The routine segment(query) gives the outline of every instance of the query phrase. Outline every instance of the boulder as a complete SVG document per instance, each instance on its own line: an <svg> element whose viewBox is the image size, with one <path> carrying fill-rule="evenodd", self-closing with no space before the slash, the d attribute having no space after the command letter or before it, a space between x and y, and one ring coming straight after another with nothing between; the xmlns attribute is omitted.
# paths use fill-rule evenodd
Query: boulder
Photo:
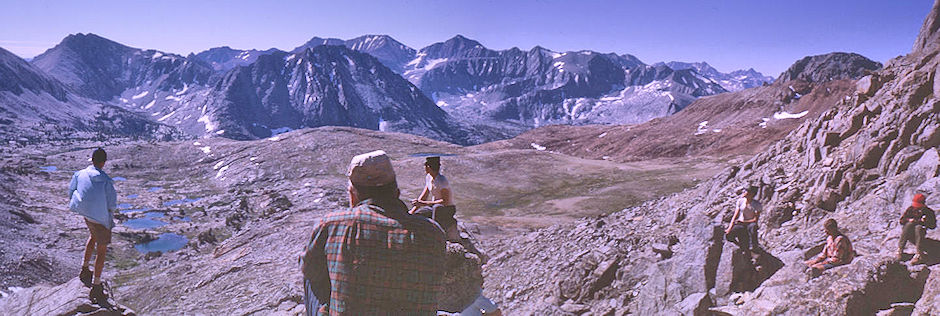
<svg viewBox="0 0 940 316"><path fill-rule="evenodd" d="M115 302L112 297L107 303L97 304L92 304L88 298L89 288L85 287L82 282L75 278L66 283L56 286L37 286L25 289L14 293L8 297L0 300L0 310L5 315L43 315L54 316L58 315L67 316L78 315L115 316L136 315L134 311Z"/></svg>
<svg viewBox="0 0 940 316"><path fill-rule="evenodd" d="M575 263L575 269L571 272L563 279L558 283L560 297L564 299L570 299L576 301L580 301L592 299L597 292L611 284L619 267L621 258L617 255L611 256L596 251L585 254L578 259Z"/></svg>
<svg viewBox="0 0 940 316"><path fill-rule="evenodd" d="M889 256L868 255L857 257L852 263L825 271L818 277L809 279L807 273L808 269L802 264L803 256L800 252L794 251L780 256L786 264L781 270L766 281L740 307L742 314L816 314L839 315L870 315L891 307L891 303L904 302L915 302L920 296L921 285L927 274L926 270L912 274L907 268Z"/></svg>
<svg viewBox="0 0 940 316"><path fill-rule="evenodd" d="M696 225L690 225L685 238L679 243L680 248L672 258L658 262L648 266L644 273L647 277L645 283L640 286L635 298L631 302L631 310L636 313L644 315L651 314L659 314L663 311L672 309L692 294L706 292L715 284L715 272L724 242L724 236L720 227L716 225L710 225L711 221L706 218L695 216L688 220Z"/></svg>
<svg viewBox="0 0 940 316"><path fill-rule="evenodd" d="M695 293L687 297L682 301L676 307L681 314L687 316L702 316L709 315L709 308L713 307L716 304L714 302L708 293Z"/></svg>
<svg viewBox="0 0 940 316"><path fill-rule="evenodd" d="M856 84L857 92L859 95L863 95L869 97L873 96L878 89L879 89L881 84L878 78L873 75L868 75L859 79Z"/></svg>
<svg viewBox="0 0 940 316"><path fill-rule="evenodd" d="M479 295L483 285L482 266L484 262L481 253L475 253L467 248L476 250L475 247L468 247L463 244L470 242L465 240L461 243L447 242L446 252L444 261L445 267L442 290L438 300L439 310L454 312L461 311L473 302Z"/></svg>
<svg viewBox="0 0 940 316"><path fill-rule="evenodd" d="M923 293L920 300L917 301L914 312L917 315L940 315L940 266L934 266L930 268L928 277L924 286Z"/></svg>
<svg viewBox="0 0 940 316"><path fill-rule="evenodd" d="M745 252L732 243L727 243L724 248L721 261L718 268L717 280L715 288L717 295L722 296L737 292L744 292L753 291L762 283L773 275L783 267L783 262L778 258L763 250L754 251L750 259Z"/></svg>
<svg viewBox="0 0 940 316"><path fill-rule="evenodd" d="M915 308L915 304L911 303L904 302L902 303L897 303L891 304L891 308L880 311L875 315L879 316L907 316L912 315Z"/></svg>
<svg viewBox="0 0 940 316"><path fill-rule="evenodd" d="M869 169L877 167L887 147L885 142L873 142L864 149L863 153L859 162L862 167L866 169Z"/></svg>

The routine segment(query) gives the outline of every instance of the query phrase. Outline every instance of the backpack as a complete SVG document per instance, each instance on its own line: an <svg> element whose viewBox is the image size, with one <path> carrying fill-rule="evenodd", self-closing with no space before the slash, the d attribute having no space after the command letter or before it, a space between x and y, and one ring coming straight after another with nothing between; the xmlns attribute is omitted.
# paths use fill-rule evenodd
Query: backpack
<svg viewBox="0 0 940 316"><path fill-rule="evenodd" d="M928 207L924 207L923 211L925 216L925 219L924 224L926 228L931 229L935 229L937 226L936 216L934 211Z"/></svg>

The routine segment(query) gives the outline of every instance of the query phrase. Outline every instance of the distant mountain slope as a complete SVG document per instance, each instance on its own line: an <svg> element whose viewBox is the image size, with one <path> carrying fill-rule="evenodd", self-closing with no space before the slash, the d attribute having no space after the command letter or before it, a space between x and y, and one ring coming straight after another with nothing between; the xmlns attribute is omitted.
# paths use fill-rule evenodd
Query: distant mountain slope
<svg viewBox="0 0 940 316"><path fill-rule="evenodd" d="M602 54L590 51L558 53L539 47L524 51L514 48L501 51L490 50L476 41L458 35L444 42L433 44L420 50L416 58L406 66L405 77L415 83L444 109L457 116L484 124L509 121L516 124L519 131L552 123L576 124L593 123L637 123L678 112L697 97L725 92L721 86L691 69L675 70L665 66L657 67L647 66L631 55Z"/></svg>
<svg viewBox="0 0 940 316"><path fill-rule="evenodd" d="M405 65L414 58L416 53L415 49L409 47L386 35L364 35L344 42L345 46L351 49L371 55L389 68L397 73L402 73Z"/></svg>
<svg viewBox="0 0 940 316"><path fill-rule="evenodd" d="M332 125L411 133L457 143L468 143L470 136L443 111L436 106L415 87L387 68L371 56L340 46L318 46L292 55L277 53L262 56L252 65L235 69L227 73L211 89L203 107L202 116L198 120L205 133L215 133L234 138L255 138L272 136L272 131Z"/></svg>
<svg viewBox="0 0 940 316"><path fill-rule="evenodd" d="M194 55L198 59L211 65L214 70L219 71L226 71L239 66L244 66L253 63L259 56L273 53L279 51L273 48L262 51L253 49L249 50L241 50L233 49L227 46L223 46L207 50Z"/></svg>
<svg viewBox="0 0 940 316"><path fill-rule="evenodd" d="M390 69L398 73L402 73L405 64L414 58L416 51L387 35L364 35L353 39L345 40L330 38L322 39L324 38L315 37L290 52L297 53L309 48L313 48L322 45L341 45L351 49L371 55L376 58Z"/></svg>
<svg viewBox="0 0 940 316"><path fill-rule="evenodd" d="M731 71L730 73L723 73L714 68L706 62L697 62L693 63L677 62L673 61L664 64L675 70L694 69L699 73L715 81L722 86L725 90L734 92L749 88L761 86L765 84L769 84L774 81L774 77L766 76L752 69ZM663 63L657 63L656 65Z"/></svg>
<svg viewBox="0 0 940 316"><path fill-rule="evenodd" d="M743 154L753 154L782 138L804 121L815 118L855 92L855 79L880 68L881 64L856 54L833 53L804 58L794 63L774 84L700 98L679 113L642 124L629 126L551 126L531 131L511 140L491 145L526 148L535 143L550 150L562 152L581 157L631 160L692 155L707 155L727 157ZM817 78L821 70L824 78L831 79L812 82L797 78ZM814 67L806 67L806 60L813 60Z"/></svg>
<svg viewBox="0 0 940 316"><path fill-rule="evenodd" d="M102 101L111 101L129 89L143 87L164 91L183 88L188 85L204 85L208 83L212 74L211 67L196 60L152 50L143 50L129 47L95 35L78 33L68 36L59 44L33 59L31 63L72 88L82 96Z"/></svg>
<svg viewBox="0 0 940 316"><path fill-rule="evenodd" d="M156 138L174 138L181 135L169 127L154 123L142 115L125 110L121 108L87 99L72 93L68 87L10 52L0 48L0 139L7 141L21 144L54 140L78 139L105 136Z"/></svg>

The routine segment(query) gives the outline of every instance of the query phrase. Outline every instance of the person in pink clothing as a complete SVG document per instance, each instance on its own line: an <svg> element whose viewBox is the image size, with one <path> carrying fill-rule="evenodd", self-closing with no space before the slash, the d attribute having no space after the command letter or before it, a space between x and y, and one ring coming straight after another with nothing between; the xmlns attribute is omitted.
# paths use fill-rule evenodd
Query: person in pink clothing
<svg viewBox="0 0 940 316"><path fill-rule="evenodd" d="M813 269L814 275L818 275L823 271L830 269L837 266L848 264L854 259L855 253L850 240L839 229L837 222L833 219L828 219L824 224L824 232L828 235L824 249L818 256L805 262L806 265Z"/></svg>

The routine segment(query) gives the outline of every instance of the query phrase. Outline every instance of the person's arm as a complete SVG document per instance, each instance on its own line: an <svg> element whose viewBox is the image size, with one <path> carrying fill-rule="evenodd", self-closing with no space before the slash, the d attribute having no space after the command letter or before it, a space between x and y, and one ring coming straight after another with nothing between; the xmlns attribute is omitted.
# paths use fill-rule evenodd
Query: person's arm
<svg viewBox="0 0 940 316"><path fill-rule="evenodd" d="M112 182L109 178L106 186L107 206L108 210L113 213L117 208L117 203L116 191L113 185L113 180Z"/></svg>
<svg viewBox="0 0 940 316"><path fill-rule="evenodd" d="M411 202L412 206L413 206L409 213L415 213L419 207L427 205L425 201L424 200L428 198L430 191L429 187L425 186L425 187L422 192L417 199L413 199Z"/></svg>
<svg viewBox="0 0 940 316"><path fill-rule="evenodd" d="M429 187L425 186L418 198L412 201L425 201L428 197L430 193L430 191Z"/></svg>
<svg viewBox="0 0 940 316"><path fill-rule="evenodd" d="M303 256L300 259L301 270L305 279L311 281L314 294L319 302L328 302L330 297L331 290L325 250L328 237L328 231L323 227L322 223L318 223L313 233L309 242L305 248Z"/></svg>
<svg viewBox="0 0 940 316"><path fill-rule="evenodd" d="M902 214L901 218L899 219L899 223L902 225L907 224L905 223L909 222L910 212L911 208L907 208Z"/></svg>
<svg viewBox="0 0 940 316"><path fill-rule="evenodd" d="M72 196L77 189L77 173L72 175L74 176L71 179L68 190L68 196L70 200Z"/></svg>
<svg viewBox="0 0 940 316"><path fill-rule="evenodd" d="M739 210L736 206L735 211L730 222L729 222L728 226L725 230L726 235L727 234L730 233L731 230L735 222L739 215Z"/></svg>

